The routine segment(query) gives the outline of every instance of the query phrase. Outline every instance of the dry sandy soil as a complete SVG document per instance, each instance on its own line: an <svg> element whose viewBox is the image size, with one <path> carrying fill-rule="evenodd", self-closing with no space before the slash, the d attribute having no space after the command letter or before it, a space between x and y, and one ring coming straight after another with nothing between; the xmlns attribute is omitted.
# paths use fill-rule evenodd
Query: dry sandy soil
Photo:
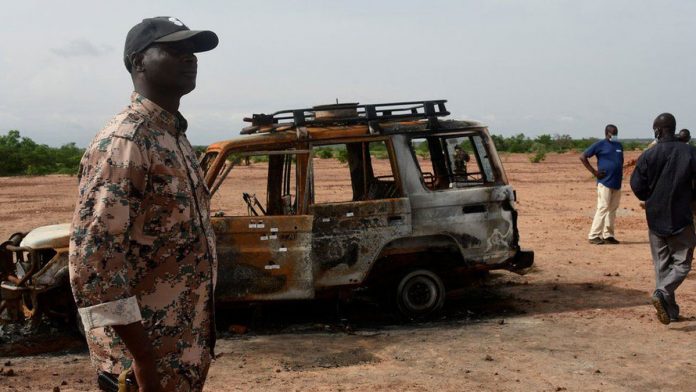
<svg viewBox="0 0 696 392"><path fill-rule="evenodd" d="M331 306L306 304L282 309L270 308L255 316L249 333L242 335L227 334L218 342L219 357L211 369L205 391L290 390L307 391L464 391L696 391L696 361L693 341L696 330L696 284L688 278L677 293L686 320L666 326L658 323L648 300L654 284L644 215L625 180L617 223L617 237L623 242L619 245L588 245L586 237L595 207L594 182L574 154L549 155L543 163L531 164L525 155L504 155L506 169L519 197L521 244L536 251L535 269L525 277L505 272L494 273L487 282L456 294L439 320L417 324L397 324L376 316L365 320L364 313L373 313L372 305L353 305L347 316L331 315ZM0 238L38 225L68 221L71 214L76 179L64 175L33 178L0 178ZM57 385L61 391L95 390L87 352L81 350L28 357L0 358L0 365L14 370L15 377L0 376L0 390L50 391ZM627 160L638 154L628 153Z"/></svg>

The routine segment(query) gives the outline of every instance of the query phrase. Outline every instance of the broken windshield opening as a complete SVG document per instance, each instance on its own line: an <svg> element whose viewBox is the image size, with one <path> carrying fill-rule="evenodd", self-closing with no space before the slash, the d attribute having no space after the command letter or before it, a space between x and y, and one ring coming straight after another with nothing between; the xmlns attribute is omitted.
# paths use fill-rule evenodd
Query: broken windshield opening
<svg viewBox="0 0 696 392"><path fill-rule="evenodd" d="M271 151L236 154L229 154L222 169L211 190L213 194L211 198L211 212L216 216L251 216L274 215L298 215L298 184L302 180L298 174L298 157L306 159L307 151L291 150L293 151Z"/></svg>
<svg viewBox="0 0 696 392"><path fill-rule="evenodd" d="M460 136L433 136L411 139L411 148L421 172L423 183L429 190L441 190L477 186L495 182L495 175L482 137L478 134Z"/></svg>

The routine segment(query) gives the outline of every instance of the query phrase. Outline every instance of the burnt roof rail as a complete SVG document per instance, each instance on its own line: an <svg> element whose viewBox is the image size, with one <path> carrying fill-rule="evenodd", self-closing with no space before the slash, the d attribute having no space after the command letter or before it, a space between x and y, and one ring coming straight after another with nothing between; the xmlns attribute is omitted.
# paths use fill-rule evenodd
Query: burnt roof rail
<svg viewBox="0 0 696 392"><path fill-rule="evenodd" d="M266 129L270 131L293 128L298 126L313 125L326 125L373 124L377 122L401 120L411 120L428 119L432 129L437 127L437 118L450 115L445 106L446 100L428 100L421 101L370 104L360 105L356 103L346 103L316 106L312 108L300 109L282 110L269 115L265 114L253 114L251 118L244 118L244 122L249 122L253 125L244 128L240 134L252 134ZM332 116L322 116L317 113L330 113L328 112L338 113Z"/></svg>

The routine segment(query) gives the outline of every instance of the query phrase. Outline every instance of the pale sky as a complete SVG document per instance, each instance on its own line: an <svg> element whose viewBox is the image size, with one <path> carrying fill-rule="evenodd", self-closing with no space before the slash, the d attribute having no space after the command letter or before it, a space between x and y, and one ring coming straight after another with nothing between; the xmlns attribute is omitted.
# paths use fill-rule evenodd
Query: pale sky
<svg viewBox="0 0 696 392"><path fill-rule="evenodd" d="M483 120L495 134L569 134L575 137L602 136L606 123L616 123L623 138L650 137L653 118L666 110L676 115L678 128L696 129L696 52L696 0L584 0L523 0L276 1L16 1L0 0L0 135L14 128L38 142L56 146L72 141L83 147L111 117L126 106L133 86L121 59L126 32L146 16L177 16L192 29L211 29L219 35L220 45L213 51L199 54L198 87L182 99L181 111L190 123L188 134L192 144L202 145L236 136L244 125L242 118L251 114L340 102L373 103L446 98L453 118Z"/></svg>

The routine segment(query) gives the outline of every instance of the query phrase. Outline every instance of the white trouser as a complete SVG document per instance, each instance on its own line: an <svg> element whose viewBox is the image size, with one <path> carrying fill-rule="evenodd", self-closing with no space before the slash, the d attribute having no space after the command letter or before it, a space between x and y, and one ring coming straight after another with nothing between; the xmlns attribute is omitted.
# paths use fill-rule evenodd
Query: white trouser
<svg viewBox="0 0 696 392"><path fill-rule="evenodd" d="M619 206L621 191L616 189L609 188L598 182L597 187L597 208L588 237L590 239L598 237L605 238L614 237L614 225L616 213Z"/></svg>

